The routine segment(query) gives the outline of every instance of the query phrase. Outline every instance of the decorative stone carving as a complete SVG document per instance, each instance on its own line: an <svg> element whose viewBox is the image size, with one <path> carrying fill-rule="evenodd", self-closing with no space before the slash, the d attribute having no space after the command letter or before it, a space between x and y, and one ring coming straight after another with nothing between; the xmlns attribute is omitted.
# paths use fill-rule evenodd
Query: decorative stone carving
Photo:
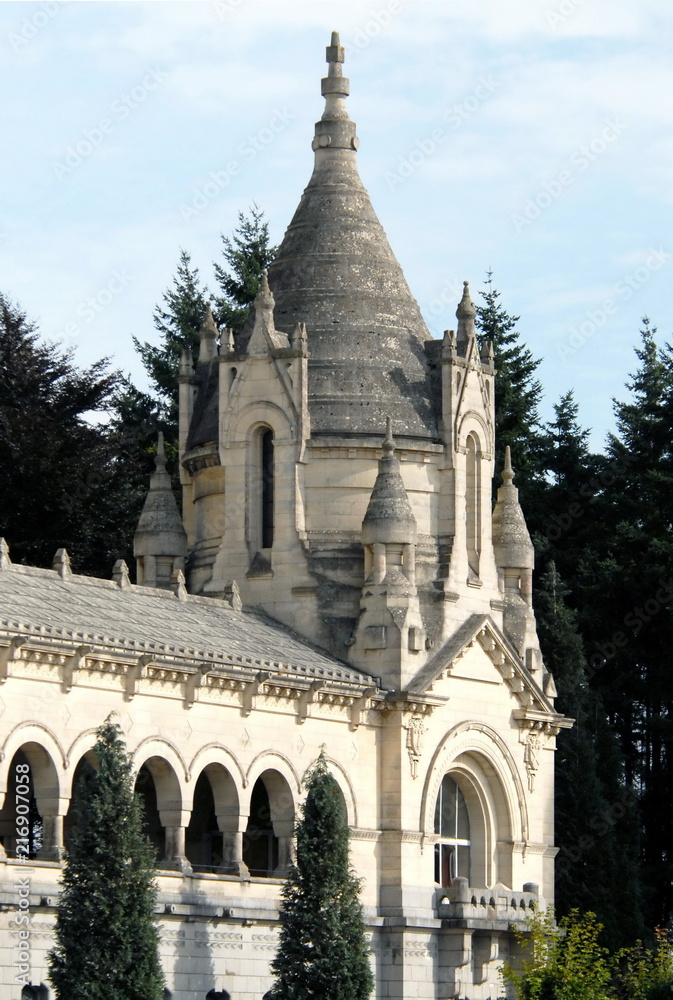
<svg viewBox="0 0 673 1000"><path fill-rule="evenodd" d="M417 767L422 754L422 745L423 737L427 729L424 723L423 715L413 715L408 723L404 727L407 732L406 746L408 751L412 778L417 778Z"/></svg>

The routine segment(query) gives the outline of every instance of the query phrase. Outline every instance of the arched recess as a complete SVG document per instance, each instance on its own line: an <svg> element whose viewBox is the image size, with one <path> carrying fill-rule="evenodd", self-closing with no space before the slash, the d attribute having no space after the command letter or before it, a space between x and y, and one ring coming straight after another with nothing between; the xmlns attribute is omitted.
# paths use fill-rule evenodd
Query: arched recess
<svg viewBox="0 0 673 1000"><path fill-rule="evenodd" d="M482 472L482 453L480 439L474 431L467 434L466 445L465 507L466 529L466 540L468 565L472 575L478 580L480 574L480 562L482 547L482 503L483 499Z"/></svg>
<svg viewBox="0 0 673 1000"><path fill-rule="evenodd" d="M185 856L196 871L217 871L235 874L240 874L240 852L237 848L240 820L239 794L232 776L225 766L218 762L209 762L202 768L195 782L190 820L186 830Z"/></svg>
<svg viewBox="0 0 673 1000"><path fill-rule="evenodd" d="M295 815L295 800L287 778L277 770L270 767L262 771L251 786L248 810L248 820L243 839L243 860L251 875L271 877L283 877L291 857Z"/></svg>
<svg viewBox="0 0 673 1000"><path fill-rule="evenodd" d="M342 796L346 821L349 827L358 827L358 814L356 800L354 790L350 779L345 771L338 762L328 757L325 758L330 772L339 786ZM313 765L312 763L307 769L302 779L302 785L307 773Z"/></svg>
<svg viewBox="0 0 673 1000"><path fill-rule="evenodd" d="M456 429L456 447L458 451L464 452L468 436L472 433L476 434L481 444L482 452L485 458L493 457L493 443L492 432L481 414L473 409L465 412L460 420Z"/></svg>
<svg viewBox="0 0 673 1000"><path fill-rule="evenodd" d="M249 440L256 427L264 425L272 429L277 440L286 443L294 440L293 426L286 412L277 404L267 401L254 401L243 407L230 424L227 439L229 445L242 444Z"/></svg>
<svg viewBox="0 0 673 1000"><path fill-rule="evenodd" d="M87 770L92 769L97 770L99 765L98 758L92 746L83 753L75 766L70 769L70 786L69 790L70 796L69 808L64 820L64 844L67 850L71 845L73 837L76 831L77 805L80 795L80 782L85 778Z"/></svg>
<svg viewBox="0 0 673 1000"><path fill-rule="evenodd" d="M0 810L0 841L3 851L13 858L20 856L45 860L59 860L62 846L62 822L67 800L62 789L65 783L62 750L51 733L36 724L17 727L5 743L2 806Z"/></svg>
<svg viewBox="0 0 673 1000"><path fill-rule="evenodd" d="M496 732L483 724L467 722L455 727L440 744L427 771L421 805L421 830L435 841L435 809L441 783L445 774L449 774L457 784L467 803L471 834L471 883L482 888L499 882L512 887L512 841L528 839L528 821L524 789L514 761L508 747Z"/></svg>

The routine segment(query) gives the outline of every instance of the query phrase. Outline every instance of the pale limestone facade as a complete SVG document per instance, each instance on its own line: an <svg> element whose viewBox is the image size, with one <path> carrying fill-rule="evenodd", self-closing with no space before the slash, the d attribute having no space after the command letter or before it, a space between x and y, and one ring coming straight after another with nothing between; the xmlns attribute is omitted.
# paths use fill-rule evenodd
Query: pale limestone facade
<svg viewBox="0 0 673 1000"><path fill-rule="evenodd" d="M333 36L323 88L327 104L314 138L315 170L258 299L248 329L237 339L205 317L197 365L185 354L180 373L183 525L171 495L161 449L136 538L139 586L119 564L109 582L73 576L62 551L50 571L14 566L6 544L0 550L0 786L1 792L0 995L16 999L17 877L30 880L29 982L47 984L46 961L76 768L93 746L96 726L114 709L133 757L158 851L159 914L166 985L174 1000L193 1000L225 988L235 1000L260 1000L272 983L268 968L277 940L280 881L293 851L292 830L302 798L302 778L323 747L343 793L371 940L377 997L482 1000L499 996L498 968L515 950L511 928L553 898L553 755L555 734L570 723L554 711L554 682L542 663L531 604L532 549L508 464L492 513L494 357L478 347L468 286L457 309L457 331L432 341L357 175L355 127L346 112L342 48ZM16 862L17 782L26 772L43 834L30 870Z"/></svg>

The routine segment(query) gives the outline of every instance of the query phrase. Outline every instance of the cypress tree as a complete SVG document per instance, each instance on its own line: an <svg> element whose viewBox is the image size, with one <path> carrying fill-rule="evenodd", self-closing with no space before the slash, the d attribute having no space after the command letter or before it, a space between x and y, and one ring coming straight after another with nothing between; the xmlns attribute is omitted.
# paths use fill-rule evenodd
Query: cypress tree
<svg viewBox="0 0 673 1000"><path fill-rule="evenodd" d="M163 979L158 956L158 933L154 922L155 888L153 850L143 832L142 806L134 791L131 763L117 726L109 718L98 730L95 748L99 769L88 768L80 784L76 806L76 832L66 856L56 922L56 944L50 955L50 978L58 1000L162 1000Z"/></svg>
<svg viewBox="0 0 673 1000"><path fill-rule="evenodd" d="M373 978L369 963L362 909L359 899L361 880L354 875L349 859L349 832L343 812L343 798L337 782L328 770L323 753L306 778L307 797L302 816L296 827L297 855L282 890L283 905L280 917L280 939L278 952L271 966L277 978L273 988L274 1000L367 1000L373 988Z"/></svg>

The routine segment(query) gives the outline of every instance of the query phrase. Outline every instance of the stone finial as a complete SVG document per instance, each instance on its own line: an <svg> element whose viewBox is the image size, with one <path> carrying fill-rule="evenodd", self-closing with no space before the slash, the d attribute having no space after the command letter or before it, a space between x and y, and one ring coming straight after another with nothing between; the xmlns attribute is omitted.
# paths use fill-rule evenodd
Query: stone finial
<svg viewBox="0 0 673 1000"><path fill-rule="evenodd" d="M476 338L475 329L476 308L470 297L469 286L468 282L464 280L463 287L463 294L456 311L456 316L458 320L457 345L460 353L465 354L468 343Z"/></svg>
<svg viewBox="0 0 673 1000"><path fill-rule="evenodd" d="M442 346L442 356L446 358L455 356L456 346L456 333L454 329L444 330Z"/></svg>
<svg viewBox="0 0 673 1000"><path fill-rule="evenodd" d="M199 363L208 362L217 356L217 343L219 335L219 331L209 303L207 307L203 322L200 330Z"/></svg>
<svg viewBox="0 0 673 1000"><path fill-rule="evenodd" d="M52 570L58 573L61 578L65 580L69 579L73 576L71 565L70 558L66 549L62 547L56 551L52 564Z"/></svg>
<svg viewBox="0 0 673 1000"><path fill-rule="evenodd" d="M494 363L494 353L493 342L490 340L483 343L480 353L480 356L483 364L488 367L493 367Z"/></svg>
<svg viewBox="0 0 673 1000"><path fill-rule="evenodd" d="M224 591L224 597L230 604L233 610L239 611L242 610L242 601L239 588L236 580L231 580L226 583Z"/></svg>
<svg viewBox="0 0 673 1000"><path fill-rule="evenodd" d="M171 578L171 588L180 601L187 601L188 593L186 587L186 581L184 573L181 568L172 573Z"/></svg>
<svg viewBox="0 0 673 1000"><path fill-rule="evenodd" d="M512 484L514 479L514 474L511 462L511 449L508 444L505 449L505 453L503 470L501 474L504 486L508 486Z"/></svg>
<svg viewBox="0 0 673 1000"><path fill-rule="evenodd" d="M132 586L131 584L128 566L124 559L119 559L114 563L112 574L112 579L120 589L124 590L128 589Z"/></svg>
<svg viewBox="0 0 673 1000"><path fill-rule="evenodd" d="M185 379L189 380L193 374L193 359L191 350L187 348L184 348L181 353L179 369L179 375L180 379Z"/></svg>
<svg viewBox="0 0 673 1000"><path fill-rule="evenodd" d="M235 337L233 328L228 327L225 331L225 336L224 340L226 341L227 349L232 354L235 350Z"/></svg>
<svg viewBox="0 0 673 1000"><path fill-rule="evenodd" d="M267 270L263 270L258 291L253 304L256 311L262 311L273 312L275 301L268 282L268 274Z"/></svg>
<svg viewBox="0 0 673 1000"><path fill-rule="evenodd" d="M345 99L349 94L349 80L342 75L342 65L345 60L345 50L340 44L339 32L334 31L331 36L331 43L326 49L326 60L328 64L328 76L321 81L321 92L327 102L322 116L322 120L348 119L348 113L345 104Z"/></svg>
<svg viewBox="0 0 673 1000"><path fill-rule="evenodd" d="M297 323L293 330L291 343L293 348L297 350L305 349L307 345L307 329L305 323Z"/></svg>
<svg viewBox="0 0 673 1000"><path fill-rule="evenodd" d="M5 570L10 568L12 564L9 552L9 547L4 537L0 538L0 570Z"/></svg>

